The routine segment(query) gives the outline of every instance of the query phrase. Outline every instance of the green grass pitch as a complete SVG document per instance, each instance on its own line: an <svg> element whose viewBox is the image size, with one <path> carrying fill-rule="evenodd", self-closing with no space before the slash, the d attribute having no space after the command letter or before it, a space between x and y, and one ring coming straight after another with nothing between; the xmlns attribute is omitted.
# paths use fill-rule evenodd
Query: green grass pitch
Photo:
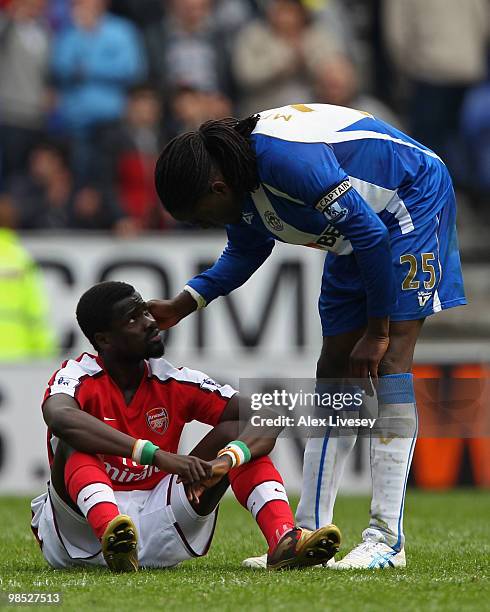
<svg viewBox="0 0 490 612"><path fill-rule="evenodd" d="M144 570L134 575L114 575L100 569L53 571L46 566L28 527L30 513L27 499L0 498L1 551L0 574L2 592L62 592L62 609L79 612L87 610L122 611L151 610L180 611L296 611L307 612L333 610L385 611L480 610L488 609L490 598L490 492L461 490L448 493L428 493L409 491L406 506L406 522L408 567L404 570L368 572L354 571L338 572L314 568L303 571L272 573L249 570L239 567L243 558L264 551L264 542L252 518L231 498L226 498L221 507L215 538L208 557L191 561L171 570ZM368 513L369 500L365 497L343 497L337 502L336 521L343 533L342 555L357 543Z"/></svg>

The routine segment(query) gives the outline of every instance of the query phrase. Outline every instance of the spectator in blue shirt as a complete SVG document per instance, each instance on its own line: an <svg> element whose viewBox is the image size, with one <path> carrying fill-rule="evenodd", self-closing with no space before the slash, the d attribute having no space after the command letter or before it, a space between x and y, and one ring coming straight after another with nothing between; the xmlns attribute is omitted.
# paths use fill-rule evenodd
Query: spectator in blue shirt
<svg viewBox="0 0 490 612"><path fill-rule="evenodd" d="M84 179L90 171L90 160L94 158L92 145L100 130L119 120L124 113L129 88L146 76L146 61L142 45L135 27L128 21L107 13L107 0L72 0L72 25L61 32L56 39L52 64L53 73L59 89L58 119L63 129L75 139L74 148L75 166Z"/></svg>

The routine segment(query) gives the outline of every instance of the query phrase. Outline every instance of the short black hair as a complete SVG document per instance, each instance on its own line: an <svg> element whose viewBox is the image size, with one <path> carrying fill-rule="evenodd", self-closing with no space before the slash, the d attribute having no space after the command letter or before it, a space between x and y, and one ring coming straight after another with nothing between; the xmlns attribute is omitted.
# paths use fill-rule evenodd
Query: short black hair
<svg viewBox="0 0 490 612"><path fill-rule="evenodd" d="M184 210L192 210L199 199L209 192L213 171L219 168L227 185L237 196L255 191L259 186L259 180L255 153L249 141L250 136L260 118L258 114L242 120L231 118L207 121L196 131L188 132L178 136L168 143L157 162L155 172L155 186L161 202L171 215Z"/></svg>
<svg viewBox="0 0 490 612"><path fill-rule="evenodd" d="M81 296L76 309L76 317L79 325L82 331L96 350L99 350L95 338L95 333L109 330L113 314L113 306L118 302L134 294L136 289L131 285L127 283L119 281L108 281L96 284L89 289Z"/></svg>

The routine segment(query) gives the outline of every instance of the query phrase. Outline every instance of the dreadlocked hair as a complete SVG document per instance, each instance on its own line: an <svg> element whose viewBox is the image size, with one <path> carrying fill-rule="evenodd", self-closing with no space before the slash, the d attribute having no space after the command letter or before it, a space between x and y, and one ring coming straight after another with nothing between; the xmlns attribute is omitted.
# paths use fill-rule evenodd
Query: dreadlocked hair
<svg viewBox="0 0 490 612"><path fill-rule="evenodd" d="M155 172L155 183L157 192L161 201L170 214L185 210L192 210L196 202L210 190L210 183L215 171L219 170L229 188L238 195L255 191L259 186L259 182L255 154L250 144L249 138L260 118L258 114L240 121L234 118L207 121L196 131L186 133L176 137L166 146L157 162Z"/></svg>
<svg viewBox="0 0 490 612"><path fill-rule="evenodd" d="M106 281L93 286L82 295L78 303L76 310L76 317L81 330L96 350L99 350L95 338L96 332L103 332L110 329L111 321L113 314L113 306L118 302L134 294L136 289L131 285L124 282L116 281Z"/></svg>

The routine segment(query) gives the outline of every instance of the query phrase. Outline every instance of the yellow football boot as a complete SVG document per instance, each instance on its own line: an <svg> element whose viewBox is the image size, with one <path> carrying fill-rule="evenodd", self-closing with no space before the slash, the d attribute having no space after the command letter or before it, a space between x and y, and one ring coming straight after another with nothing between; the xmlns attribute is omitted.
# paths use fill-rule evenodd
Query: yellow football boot
<svg viewBox="0 0 490 612"><path fill-rule="evenodd" d="M135 526L132 520L129 516L121 514L114 518L108 525L103 535L101 542L103 555L109 569L114 572L134 572L138 570L137 535Z"/></svg>

